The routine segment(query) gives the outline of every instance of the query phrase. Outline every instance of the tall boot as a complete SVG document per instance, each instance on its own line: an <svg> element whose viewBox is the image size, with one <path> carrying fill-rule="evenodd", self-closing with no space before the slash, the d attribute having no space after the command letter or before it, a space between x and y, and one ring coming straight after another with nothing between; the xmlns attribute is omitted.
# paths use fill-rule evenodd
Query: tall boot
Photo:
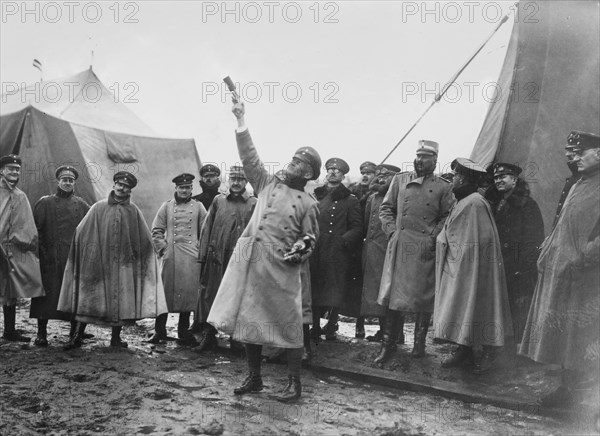
<svg viewBox="0 0 600 436"><path fill-rule="evenodd" d="M318 307L313 306L312 308L313 318L313 326L311 330L310 331L310 335L315 341L319 340L322 333L322 331L320 325L320 318L321 314L320 312L320 308Z"/></svg>
<svg viewBox="0 0 600 436"><path fill-rule="evenodd" d="M383 317L379 317L379 330L373 335L366 337L366 340L370 342L381 342L383 337L383 332L385 329L386 322L386 318L382 316ZM404 342L404 336L402 332L402 339Z"/></svg>
<svg viewBox="0 0 600 436"><path fill-rule="evenodd" d="M473 373L479 375L487 373L495 367L496 354L496 350L498 347L484 345L482 350L478 350L474 355L474 362Z"/></svg>
<svg viewBox="0 0 600 436"><path fill-rule="evenodd" d="M79 348L82 346L85 333L85 329L88 324L81 322L75 322L75 332L70 338L69 342L62 348L67 351L72 349Z"/></svg>
<svg viewBox="0 0 600 436"><path fill-rule="evenodd" d="M112 333L110 345L112 347L126 348L128 347L128 343L122 340L120 336L120 335L122 328L121 326L115 326L113 327L112 328Z"/></svg>
<svg viewBox="0 0 600 436"><path fill-rule="evenodd" d="M281 402L288 403L297 401L301 395L301 387L300 376L302 353L303 351L301 347L296 349L287 349L286 353L288 368L288 384L276 395L269 396L271 398Z"/></svg>
<svg viewBox="0 0 600 436"><path fill-rule="evenodd" d="M195 352L200 352L206 350L210 350L216 348L218 344L216 337L217 331L211 324L205 322L205 326L204 330L201 334L198 344L194 349Z"/></svg>
<svg viewBox="0 0 600 436"><path fill-rule="evenodd" d="M339 312L339 308L333 306L330 310L328 321L325 327L325 339L328 341L333 341L337 339L336 333L339 327L338 324Z"/></svg>
<svg viewBox="0 0 600 436"><path fill-rule="evenodd" d="M185 346L197 346L198 343L193 335L188 331L189 325L190 312L183 312L179 314L178 331L178 337L177 344Z"/></svg>
<svg viewBox="0 0 600 436"><path fill-rule="evenodd" d="M355 338L358 339L364 339L365 337L365 327L364 329L365 322L365 318L363 317L358 317L356 321L355 330Z"/></svg>
<svg viewBox="0 0 600 436"><path fill-rule="evenodd" d="M4 327L3 338L9 341L18 342L30 342L30 338L22 335L16 331L15 327L16 317L16 304L14 305L3 305L4 321Z"/></svg>
<svg viewBox="0 0 600 436"><path fill-rule="evenodd" d="M38 318L38 329L36 338L34 341L34 345L40 347L46 347L48 346L47 335L47 330L48 320L46 319L42 319Z"/></svg>
<svg viewBox="0 0 600 436"><path fill-rule="evenodd" d="M411 354L413 358L421 358L425 356L425 346L427 334L431 317L431 313L425 312L419 312L416 317L415 324L414 345Z"/></svg>
<svg viewBox="0 0 600 436"><path fill-rule="evenodd" d="M164 340L167 340L167 335L166 326L168 317L168 313L164 313L157 316L155 320L155 332L151 338L147 341L148 343L157 344Z"/></svg>
<svg viewBox="0 0 600 436"><path fill-rule="evenodd" d="M249 373L242 385L234 389L234 394L239 395L258 392L262 391L264 386L262 381L261 370L262 346L253 344L245 344L247 361L249 369Z"/></svg>
<svg viewBox="0 0 600 436"><path fill-rule="evenodd" d="M379 355L375 358L374 363L381 364L386 362L393 355L397 348L396 342L398 338L398 328L401 317L401 312L390 310L388 308L385 329L383 335L382 344Z"/></svg>
<svg viewBox="0 0 600 436"><path fill-rule="evenodd" d="M72 338L77 332L77 321L73 320L71 320L70 323L70 327L69 338Z"/></svg>
<svg viewBox="0 0 600 436"><path fill-rule="evenodd" d="M302 364L306 366L310 366L312 359L312 351L309 324L303 324L303 345Z"/></svg>
<svg viewBox="0 0 600 436"><path fill-rule="evenodd" d="M398 317L397 321L397 325L398 337L396 343L399 344L405 344L404 325L404 313L399 311L398 312L396 316Z"/></svg>

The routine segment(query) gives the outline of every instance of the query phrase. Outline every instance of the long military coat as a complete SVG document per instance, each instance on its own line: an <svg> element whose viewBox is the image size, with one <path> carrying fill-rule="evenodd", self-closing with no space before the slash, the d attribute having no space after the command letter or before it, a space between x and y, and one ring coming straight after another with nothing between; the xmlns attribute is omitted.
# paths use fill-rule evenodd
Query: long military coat
<svg viewBox="0 0 600 436"><path fill-rule="evenodd" d="M18 298L31 298L44 296L40 271L38 253L38 236L31 208L25 193L18 188L11 185L0 175L0 303L8 305L15 304Z"/></svg>
<svg viewBox="0 0 600 436"><path fill-rule="evenodd" d="M352 274L350 270L351 251L360 249L359 245L362 239L362 218L360 205L358 199L342 184L332 190L324 186L315 189L315 195L319 201L319 226L321 234L314 252L310 259L310 268L313 306L334 307L340 307L347 295L348 288L351 284Z"/></svg>
<svg viewBox="0 0 600 436"><path fill-rule="evenodd" d="M593 174L582 177L571 189L552 232L543 244L538 263L538 278L520 349L521 353L539 362L564 365L565 368L598 371L600 325L599 321L600 307L600 173L597 169Z"/></svg>
<svg viewBox="0 0 600 436"><path fill-rule="evenodd" d="M384 197L382 193L374 193L367 199L365 211L366 236L363 246L362 256L363 268L363 282L360 316L385 316L386 308L377 303L386 251L388 241L387 236L383 231L379 214L379 209Z"/></svg>
<svg viewBox="0 0 600 436"><path fill-rule="evenodd" d="M393 310L413 312L432 312L435 293L435 241L455 200L449 182L432 174L425 177L417 177L416 172L406 172L394 176L389 189L380 207L380 214L383 230L389 238L379 292L378 303Z"/></svg>
<svg viewBox="0 0 600 436"><path fill-rule="evenodd" d="M520 342L525 325L537 277L537 270L536 266L540 246L544 238L544 225L542 216L538 205L529 194L529 188L524 180L518 179L517 184L508 198L502 202L502 194L498 192L495 186L490 187L486 193L486 198L491 204L500 240L513 326L516 343Z"/></svg>
<svg viewBox="0 0 600 436"><path fill-rule="evenodd" d="M299 348L303 347L302 312L302 264L294 264L284 261L284 254L291 249L293 244L304 237L308 237L313 247L319 233L317 203L308 193L291 187L284 182L283 174L270 175L257 153L249 133L246 129L236 135L239 153L246 175L258 198L252 218L236 244L208 318L208 322L240 342L274 346L284 348Z"/></svg>
<svg viewBox="0 0 600 436"><path fill-rule="evenodd" d="M152 226L152 237L155 249L159 257L161 274L169 313L189 312L195 310L198 293L200 270L198 260L200 231L207 213L202 203L190 198L186 201L178 201L174 198L163 203L156 214Z"/></svg>
<svg viewBox="0 0 600 436"><path fill-rule="evenodd" d="M483 345L496 346L503 346L506 338L512 336L512 326L499 238L489 203L477 192L472 192L453 207L437 239L436 290L434 318L435 336L466 346L478 347Z"/></svg>
<svg viewBox="0 0 600 436"><path fill-rule="evenodd" d="M118 326L143 318L153 318L167 310L163 287L155 254L151 234L139 208L128 199L120 202L116 201L111 191L109 198L95 203L77 227L65 270L58 306L58 310L73 314L78 321L101 325Z"/></svg>
<svg viewBox="0 0 600 436"><path fill-rule="evenodd" d="M236 243L246 227L254 211L257 199L245 192L239 196L221 194L215 197L210 207L201 232L200 241L199 261L205 264L200 281L200 289L198 296L196 316L199 321L206 321L218 290L223 276L232 254Z"/></svg>
<svg viewBox="0 0 600 436"><path fill-rule="evenodd" d="M57 194L41 197L34 207L33 214L40 241L39 254L42 280L46 296L32 299L30 313L32 318L69 320L71 317L67 314L57 311L57 308L63 276L72 240L77 226L86 214L90 207L82 198L71 193L67 193L58 189Z"/></svg>

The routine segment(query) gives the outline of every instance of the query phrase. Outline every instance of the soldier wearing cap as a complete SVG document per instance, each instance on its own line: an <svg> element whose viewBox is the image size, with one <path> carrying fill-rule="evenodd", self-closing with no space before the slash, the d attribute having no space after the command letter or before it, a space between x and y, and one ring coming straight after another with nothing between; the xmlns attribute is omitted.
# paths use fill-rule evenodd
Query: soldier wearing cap
<svg viewBox="0 0 600 436"><path fill-rule="evenodd" d="M326 184L315 189L314 193L319 203L319 226L321 234L310 262L310 266L313 313L313 337L318 338L321 334L325 334L327 340L336 340L337 322L340 308L346 299L348 290L351 285L352 273L350 269L351 253L360 249L360 243L362 239L362 214L359 201L342 183L349 170L348 164L342 158L331 158L324 164L327 171ZM320 326L320 317L329 310L328 323L323 330Z"/></svg>
<svg viewBox="0 0 600 436"><path fill-rule="evenodd" d="M121 339L122 326L132 324L136 320L155 317L168 311L153 245L152 237L140 209L130 199L132 190L137 184L137 177L126 171L118 171L113 178L113 189L106 200L99 201L93 205L76 229L64 274L58 306L58 310L72 314L78 322L112 327L111 347L127 348L127 343ZM80 325L77 332L65 348L69 349L81 347L84 330Z"/></svg>
<svg viewBox="0 0 600 436"><path fill-rule="evenodd" d="M388 240L387 236L383 231L379 213L380 206L390 186L393 177L400 172L400 168L387 164L382 164L376 167L375 176L370 187L373 193L367 200L364 218L364 231L365 237L362 254L363 284L362 288L360 317L374 316L379 317L380 330L375 335L367 337L368 342L381 342L385 325L386 308L377 303ZM404 337L401 342L404 343Z"/></svg>
<svg viewBox="0 0 600 436"><path fill-rule="evenodd" d="M505 338L513 335L500 242L490 205L478 191L480 180L486 176L486 170L477 163L465 158L456 158L451 166L455 173L452 183L452 189L457 201L437 238L436 290L434 317L435 337L459 344L451 356L441 363L444 368L462 365L466 361L473 361L475 374L484 373L493 367L496 350L505 344Z"/></svg>
<svg viewBox="0 0 600 436"><path fill-rule="evenodd" d="M439 233L454 202L451 186L446 180L434 174L437 164L439 146L437 142L426 140L419 140L414 163L414 171L400 173L394 177L380 208L380 217L384 231L388 237L388 249L386 254L378 299L378 303L387 309L386 322L381 350L374 362L383 364L395 351L398 338L402 344L404 318L403 311L416 313L414 343L411 355L416 358L425 357L425 342L434 305L435 287L435 239Z"/></svg>
<svg viewBox="0 0 600 436"><path fill-rule="evenodd" d="M199 183L202 189L202 193L191 198L202 203L206 210L208 210L213 200L219 193L219 188L221 184L220 176L221 172L218 166L211 164L204 164L200 170L200 178Z"/></svg>
<svg viewBox="0 0 600 436"><path fill-rule="evenodd" d="M513 326L514 339L509 345L508 351L512 354L516 354L516 346L521 340L537 276L537 269L536 265L540 246L544 238L544 225L539 206L531 196L527 181L519 177L523 170L517 165L506 163L495 163L493 167L494 184L489 187L485 193L485 198L490 202L500 240Z"/></svg>
<svg viewBox="0 0 600 436"><path fill-rule="evenodd" d="M71 321L70 339L76 334L76 321L68 314L57 311L57 307L65 268L71 244L76 228L91 207L80 197L74 194L76 182L80 174L73 166L64 165L57 168L55 175L57 182L57 189L55 194L44 196L38 200L34 207L33 213L40 241L39 256L43 285L47 296L32 299L30 313L30 318L37 318L38 330L34 345L44 347L48 345L47 334L47 323L51 319Z"/></svg>
<svg viewBox="0 0 600 436"><path fill-rule="evenodd" d="M577 181L580 177L577 165L574 159L575 155L574 148L579 139L579 132L573 131L568 135L565 147L565 152L566 164L571 173L571 175L565 180L565 184L561 192L553 224L553 228L555 226L567 196L571 188Z"/></svg>
<svg viewBox="0 0 600 436"><path fill-rule="evenodd" d="M250 195L246 190L247 180L242 166L231 166L229 170L229 192L217 195L213 201L208 211L208 215L204 223L200 237L200 248L198 260L202 266L203 264L197 303L195 323L199 322L194 332L200 333L199 345L196 351L214 348L217 344L216 339L217 330L211 325L206 322L221 282L237 241L249 222L257 202L256 197Z"/></svg>
<svg viewBox="0 0 600 436"><path fill-rule="evenodd" d="M307 181L318 179L321 160L318 153L312 147L303 147L297 150L289 164L274 175L269 173L260 159L245 123L245 105L241 102L235 104L232 111L237 119L236 139L239 153L247 177L258 199L250 221L237 242L209 314L207 322L231 335L233 339L245 344L249 373L242 385L233 391L237 395L261 391L263 387L261 372L261 356L263 344L287 349L288 383L275 399L284 402L296 401L301 395L300 373L303 348L303 315L302 294L304 285L302 264L310 255L319 234L318 221L318 208L314 199L304 191Z"/></svg>
<svg viewBox="0 0 600 436"><path fill-rule="evenodd" d="M538 277L520 349L520 353L538 362L561 365L563 370L560 388L541 399L545 406L570 405L587 400L576 392L598 392L598 378L599 362L598 358L600 301L599 297L600 281L600 135L583 132L572 132L568 141L573 145L574 161L578 168L580 178L572 187L561 210L557 223L543 244L538 262Z"/></svg>
<svg viewBox="0 0 600 436"><path fill-rule="evenodd" d="M3 339L10 341L29 342L30 338L22 335L15 329L16 317L16 303L19 298L30 298L39 297L44 295L39 267L38 252L38 237L31 208L26 194L17 187L20 177L22 161L19 156L12 154L0 157L0 303L3 307L4 321Z"/></svg>
<svg viewBox="0 0 600 436"><path fill-rule="evenodd" d="M363 283L361 254L362 252L362 242L356 251L351 252L350 267L353 276L349 287L346 301L341 309L341 313L344 315L357 318L355 329L355 338L362 339L365 337L364 323L364 317L360 316L360 308L361 304ZM370 188L370 186L375 177L376 164L369 161L364 161L359 167L361 175L360 181L350 184L348 187L352 194L358 198L361 208L361 216L364 216L367 200L373 192Z"/></svg>
<svg viewBox="0 0 600 436"><path fill-rule="evenodd" d="M197 261L199 244L199 236L207 211L201 202L192 199L193 182L195 176L184 172L171 180L175 185L174 197L161 205L152 223L152 237L155 249L160 261L162 280L169 313L174 313L179 313L178 332L178 345L197 345L195 338L188 330L190 323L190 314L195 308L198 289L198 281L200 274L200 265ZM163 313L156 318L155 325L155 332L148 342L156 344L167 339L166 325L168 317L168 313Z"/></svg>

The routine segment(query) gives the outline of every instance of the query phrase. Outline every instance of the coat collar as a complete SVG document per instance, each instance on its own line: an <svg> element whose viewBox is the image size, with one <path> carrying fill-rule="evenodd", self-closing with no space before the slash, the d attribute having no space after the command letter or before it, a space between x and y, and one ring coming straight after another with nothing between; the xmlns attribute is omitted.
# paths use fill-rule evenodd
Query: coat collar
<svg viewBox="0 0 600 436"><path fill-rule="evenodd" d="M245 191L240 195L238 196L232 195L230 191L227 192L227 198L230 200L236 200L239 198L240 198L245 202L247 202L250 197L250 195L247 190L243 190Z"/></svg>
<svg viewBox="0 0 600 436"><path fill-rule="evenodd" d="M530 196L530 190L527 182L522 179L518 179L516 185L511 194L506 200L509 205L515 207L520 208L524 207ZM485 193L485 198L491 203L495 205L501 201L503 197L501 193L497 189L495 185L491 185Z"/></svg>
<svg viewBox="0 0 600 436"><path fill-rule="evenodd" d="M333 201L338 201L346 198L350 196L351 192L347 187L341 184L332 190L331 190L325 185L319 187L314 190L314 194L319 201L326 197L329 192L331 192L331 197Z"/></svg>
<svg viewBox="0 0 600 436"><path fill-rule="evenodd" d="M123 200L117 200L114 195L114 191L111 191L108 198L108 204L111 205L129 205L130 203L130 196Z"/></svg>

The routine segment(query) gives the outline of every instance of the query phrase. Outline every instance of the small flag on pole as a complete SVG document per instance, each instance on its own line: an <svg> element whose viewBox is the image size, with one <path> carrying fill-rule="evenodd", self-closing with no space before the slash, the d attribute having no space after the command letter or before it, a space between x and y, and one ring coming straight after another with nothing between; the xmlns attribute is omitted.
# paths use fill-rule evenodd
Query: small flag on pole
<svg viewBox="0 0 600 436"><path fill-rule="evenodd" d="M41 81L43 81L43 73L42 64L39 60L35 59L34 59L32 64L34 67L35 68L39 70L41 74L40 77Z"/></svg>

